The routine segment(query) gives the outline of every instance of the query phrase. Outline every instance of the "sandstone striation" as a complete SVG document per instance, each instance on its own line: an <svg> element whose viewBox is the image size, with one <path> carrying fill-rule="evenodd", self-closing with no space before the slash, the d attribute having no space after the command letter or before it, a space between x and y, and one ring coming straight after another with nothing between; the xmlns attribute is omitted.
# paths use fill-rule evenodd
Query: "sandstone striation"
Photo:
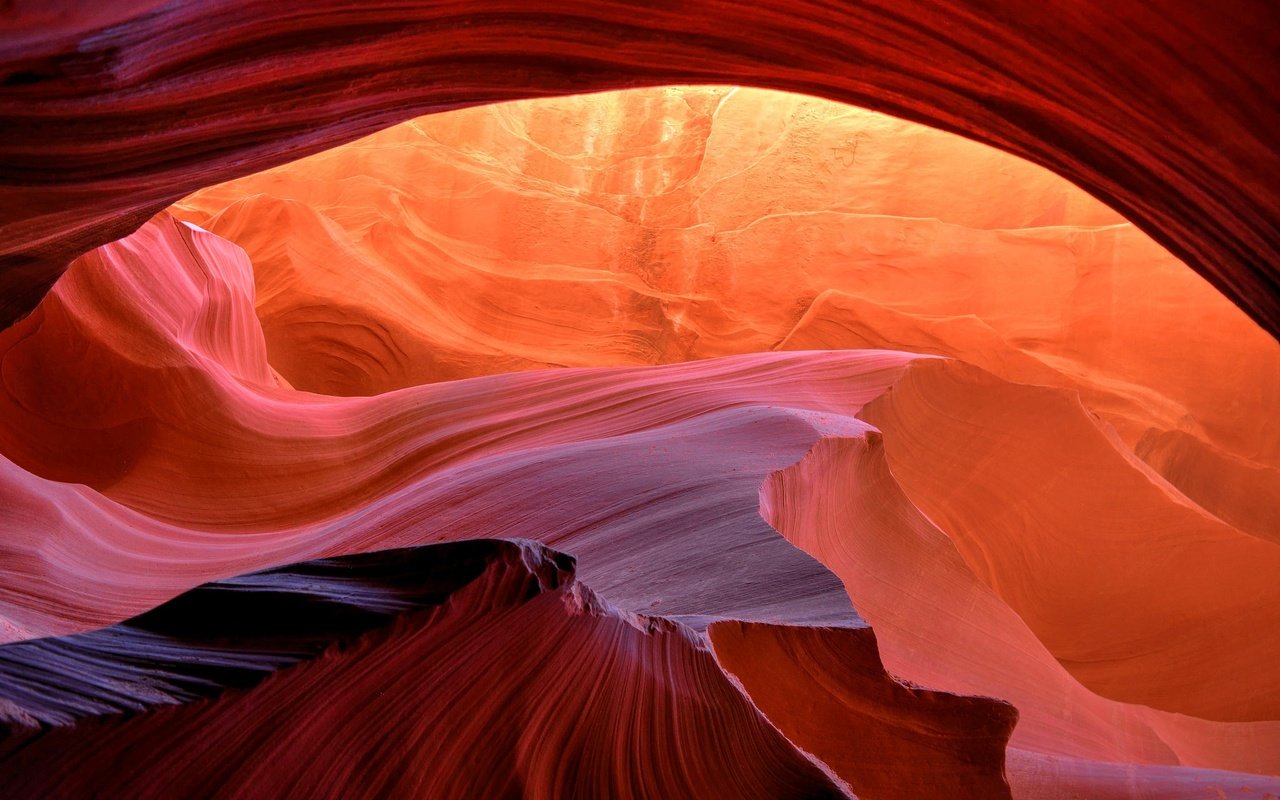
<svg viewBox="0 0 1280 800"><path fill-rule="evenodd" d="M570 12L540 4L399 4L373 7L344 0L294 4L239 0L194 4L130 0L105 10L61 1L50 7L23 4L5 12L6 37L0 53L0 200L3 324L29 311L75 256L130 233L167 205L196 189L308 155L428 112L512 99L664 84L728 82L802 92L894 114L987 142L1050 168L1107 202L1206 277L1274 336L1280 329L1280 243L1271 214L1280 206L1280 162L1272 141L1280 110L1265 77L1276 72L1275 9L1265 0L1239 0L1221 8L1185 0L1153 6L1088 0L1063 6L996 0L975 3L880 0L853 5L791 0L767 8L705 1L660 10L600 0L576 3Z"/></svg>
<svg viewBox="0 0 1280 800"><path fill-rule="evenodd" d="M6 797L1018 798L1277 798L1280 781L1280 352L1268 279L1272 156L1253 123L1269 119L1254 83L1203 50L1235 35L1236 65L1261 63L1262 9L1228 8L1189 35L1194 9L975 10L785 5L772 12L707 4L637 16L596 2L553 16L530 7L458 18L446 7L271 6L223 0L202 7L134 2L86 13L66 3L9 12L13 35L0 44L0 230L5 231L0 383L0 793ZM762 89L683 85L564 98L575 89L735 76L868 103L972 134L998 149L865 109ZM1136 25L1153 32L1123 51L1138 67L1123 81L1103 82L1098 53ZM1239 113L1170 120L1172 104L1216 87ZM1205 56L1195 79L1167 80L1170 60ZM862 54L862 74L824 69ZM544 92L552 99L476 104Z"/></svg>

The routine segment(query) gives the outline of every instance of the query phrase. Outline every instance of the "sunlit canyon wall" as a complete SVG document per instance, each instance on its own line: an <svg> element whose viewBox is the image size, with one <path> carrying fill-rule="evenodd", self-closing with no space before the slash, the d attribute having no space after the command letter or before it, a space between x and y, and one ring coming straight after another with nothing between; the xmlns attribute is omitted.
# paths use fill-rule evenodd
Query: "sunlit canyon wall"
<svg viewBox="0 0 1280 800"><path fill-rule="evenodd" d="M815 98L752 89L684 86L491 105L425 116L307 159L196 191L124 238L80 256L31 314L0 333L0 557L7 566L0 592L0 789L10 796L1266 798L1280 789L1280 344L1198 274L1106 205L1045 169L952 134Z"/></svg>

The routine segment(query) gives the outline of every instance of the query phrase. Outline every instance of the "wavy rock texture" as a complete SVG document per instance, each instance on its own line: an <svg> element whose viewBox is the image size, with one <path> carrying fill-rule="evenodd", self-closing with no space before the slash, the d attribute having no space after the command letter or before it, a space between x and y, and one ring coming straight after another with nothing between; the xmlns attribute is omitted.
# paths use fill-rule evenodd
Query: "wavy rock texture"
<svg viewBox="0 0 1280 800"><path fill-rule="evenodd" d="M921 797L936 794L954 797L1000 797L1009 793L1002 773L1004 748L1018 715L1012 707L979 697L961 697L902 685L885 674L871 629L832 629L724 621L716 623L708 630L718 661L739 681L755 705L796 745L819 757L862 798Z"/></svg>
<svg viewBox="0 0 1280 800"><path fill-rule="evenodd" d="M1152 429L1136 443L1135 453L1190 499L1240 530L1280 544L1280 469L1233 456L1214 449L1193 435L1180 431L1159 431Z"/></svg>
<svg viewBox="0 0 1280 800"><path fill-rule="evenodd" d="M1280 242L1273 214L1280 202L1280 162L1270 133L1280 127L1280 109L1268 77L1277 69L1276 10L1267 0L1238 0L1222 7L1186 0L1151 5L1085 0L1061 6L990 0L975 3L881 0L853 5L791 0L764 7L707 0L660 8L603 0L575 3L573 8L495 0L459 5L397 3L374 6L345 0L325 0L302 7L260 0L217 0L201 4L131 0L102 9L60 2L6 9L6 36L0 50L0 206L5 324L32 308L72 257L131 232L160 209L195 189L313 153L427 112L507 99L669 83L731 83L799 91L892 113L994 144L1061 173L1122 212L1213 283L1273 335L1280 331Z"/></svg>
<svg viewBox="0 0 1280 800"><path fill-rule="evenodd" d="M1068 670L1103 695L1213 719L1234 720L1280 718L1280 674L1266 666L1280 650L1280 639L1267 634L1280 622L1280 585L1269 577L1280 570L1280 547L1236 530L1191 504L1132 454L1071 395L1049 388L1008 385L957 362L938 362L913 369L861 415L883 432L888 465L907 495L925 516L944 530L976 576L1015 610ZM1094 620L1087 637L1079 635L1080 616Z"/></svg>
<svg viewBox="0 0 1280 800"><path fill-rule="evenodd" d="M424 118L315 157L197 193L174 208L179 216L240 244L252 258L269 360L296 388L328 394L360 395L514 369L664 363L771 349L885 348L953 356L1014 381L1073 389L1132 446L1145 437L1189 433L1217 459L1266 476L1280 466L1280 425L1257 410L1280 405L1280 346L1175 259L1106 207L1047 172L997 151L925 127L829 102L758 90L687 87L491 106ZM1243 501L1233 481L1201 481L1200 503L1211 510L1220 491ZM1274 486L1251 501L1263 508L1279 502Z"/></svg>
<svg viewBox="0 0 1280 800"><path fill-rule="evenodd" d="M1083 192L1000 152L866 112L758 91L702 87L497 106L419 120L319 157L197 193L127 237L82 255L30 315L0 333L0 626L0 785L7 796L292 796L1257 798L1280 794L1278 542L1267 497L1280 464L1280 346L1178 261Z"/></svg>
<svg viewBox="0 0 1280 800"><path fill-rule="evenodd" d="M1080 684L1026 623L964 560L950 538L911 502L891 472L884 435L869 429L857 437L826 437L797 465L773 474L761 490L761 513L793 543L810 553L840 576L861 614L874 627L885 666L891 673L916 683L953 692L1008 698L1019 711L1019 721L1010 742L1008 771L1017 796L1059 796L1053 787L1072 787L1088 796L1124 796L1125 786L1145 797L1161 797L1174 788L1195 796L1205 767L1252 772L1275 772L1280 759L1280 725L1273 721L1216 723L1105 699ZM1269 785L1256 777L1236 776L1223 785ZM1265 663L1254 663L1248 674L1265 678L1271 672ZM1155 765L1181 765L1175 771Z"/></svg>
<svg viewBox="0 0 1280 800"><path fill-rule="evenodd" d="M73 722L40 731L19 727L0 746L0 784L9 796L205 796L350 797L354 791L369 796L489 797L680 796L751 797L841 797L840 788L769 726L717 668L711 655L678 625L613 612L573 578L569 560L532 546L476 542L458 559L458 546L440 553L443 569L421 553L396 551L309 564L204 586L125 625L59 640L42 640L0 648L0 675L28 678L63 659L82 661L81 684L29 699L6 697L6 716L60 722L70 714ZM161 664L167 685L154 685ZM148 744L164 741L162 753Z"/></svg>

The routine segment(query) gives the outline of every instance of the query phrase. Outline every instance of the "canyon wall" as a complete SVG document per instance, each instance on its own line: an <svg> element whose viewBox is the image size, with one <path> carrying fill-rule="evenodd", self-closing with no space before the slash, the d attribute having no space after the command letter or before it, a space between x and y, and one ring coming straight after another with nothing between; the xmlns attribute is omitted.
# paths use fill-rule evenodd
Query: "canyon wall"
<svg viewBox="0 0 1280 800"><path fill-rule="evenodd" d="M1280 796L1280 363L1273 93L1260 78L1275 62L1274 14L1265 4L1025 7L1007 3L654 7L595 1L553 14L525 4L356 6L136 1L90 11L66 2L0 11L0 258L0 793L14 797L454 797L1263 798ZM703 83L564 97L583 90L675 82Z"/></svg>
<svg viewBox="0 0 1280 800"><path fill-rule="evenodd" d="M305 4L236 0L196 3L132 0L100 10L65 1L0 11L6 34L0 48L0 291L3 324L29 312L73 257L132 231L154 214L192 190L311 154L427 112L517 98L674 83L731 83L797 91L881 110L995 145L1050 168L1116 209L1206 278L1274 336L1280 329L1280 242L1273 216L1280 203L1280 160L1272 140L1280 115L1268 78L1277 71L1275 7L1264 0L1239 0L1211 7L1189 0L1153 5L1092 1L1032 6L1017 0L839 4L794 0L764 8L712 0L662 5L596 0L563 8L501 0L457 6L407 3L378 6L335 0Z"/></svg>

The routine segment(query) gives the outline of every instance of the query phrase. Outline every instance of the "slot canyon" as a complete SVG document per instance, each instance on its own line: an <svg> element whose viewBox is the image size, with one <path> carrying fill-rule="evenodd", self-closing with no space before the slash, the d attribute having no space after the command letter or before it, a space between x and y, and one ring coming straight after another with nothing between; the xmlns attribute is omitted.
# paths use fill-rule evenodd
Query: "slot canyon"
<svg viewBox="0 0 1280 800"><path fill-rule="evenodd" d="M1280 95L1280 14L1263 1L1026 4L1010 0L775 4L586 2L566 11L530 2L20 2L0 8L0 798L955 798L1037 800L1280 800Z"/></svg>

